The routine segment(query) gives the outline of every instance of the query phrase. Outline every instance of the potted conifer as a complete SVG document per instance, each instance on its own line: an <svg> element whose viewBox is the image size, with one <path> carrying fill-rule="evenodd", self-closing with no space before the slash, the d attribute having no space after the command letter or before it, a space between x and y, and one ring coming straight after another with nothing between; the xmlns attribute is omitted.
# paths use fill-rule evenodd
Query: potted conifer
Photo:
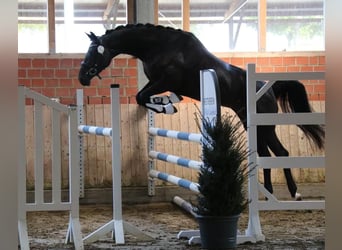
<svg viewBox="0 0 342 250"><path fill-rule="evenodd" d="M245 184L251 170L247 163L247 158L248 154L243 134L243 129L240 129L241 123L233 122L234 117L225 113L221 118L214 121L205 120L202 116L196 118L197 124L200 128L202 136L202 157L203 164L200 170L198 182L199 186L199 194L196 202L193 207L199 224L202 248L210 249L227 249L236 248L237 243L237 226L240 215L246 208L249 202Z"/></svg>

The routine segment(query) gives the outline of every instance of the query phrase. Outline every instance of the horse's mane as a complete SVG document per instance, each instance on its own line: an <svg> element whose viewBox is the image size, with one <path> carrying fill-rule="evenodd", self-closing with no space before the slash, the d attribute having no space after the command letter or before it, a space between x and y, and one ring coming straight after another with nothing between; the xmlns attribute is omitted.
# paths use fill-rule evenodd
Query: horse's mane
<svg viewBox="0 0 342 250"><path fill-rule="evenodd" d="M109 34L115 31L130 29L140 29L144 28L153 29L157 31L162 31L166 30L171 31L180 32L184 33L184 31L180 29L177 29L170 27L160 25L156 25L148 23L144 24L140 23L136 24L131 24L121 25L115 28L116 29L107 30L105 34Z"/></svg>

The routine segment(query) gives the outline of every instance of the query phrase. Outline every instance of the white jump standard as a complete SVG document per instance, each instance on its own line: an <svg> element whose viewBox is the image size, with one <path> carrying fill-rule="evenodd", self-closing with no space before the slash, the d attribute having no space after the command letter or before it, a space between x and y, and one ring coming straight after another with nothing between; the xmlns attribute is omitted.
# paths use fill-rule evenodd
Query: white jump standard
<svg viewBox="0 0 342 250"><path fill-rule="evenodd" d="M84 238L84 242L88 243L97 241L103 236L112 231L112 236L116 243L117 244L125 244L124 232L134 235L142 240L151 240L152 238L130 224L124 221L122 217L122 202L121 179L121 153L120 122L121 124L120 115L120 109L119 86L118 84L113 84L110 91L111 103L111 127L109 128L78 124L78 130L80 133L80 142L82 142L82 134L91 134L101 136L107 136L111 137L112 149L112 162L113 208L113 219L101 227ZM82 90L77 90L77 102L80 110L83 106L79 104L83 103L83 94ZM79 110L78 114L83 116L83 112ZM79 117L78 121L83 121L83 117Z"/></svg>
<svg viewBox="0 0 342 250"><path fill-rule="evenodd" d="M79 170L78 168L79 152L77 140L77 111L76 106L66 106L54 101L49 98L22 86L19 86L19 111L20 123L19 138L22 140L19 148L18 181L18 228L20 249L25 250L30 250L27 228L26 215L27 211L69 211L69 224L66 237L66 243L73 242L76 250L80 250L84 249L79 218ZM26 160L25 121L26 98L33 99L34 116L33 120L34 126L34 174L35 180L34 202L27 202L26 172L27 164ZM43 117L43 107L45 106L51 110L51 122L52 126L51 141L51 187L52 201L46 201L44 195L44 143L43 132L44 128ZM62 200L62 186L61 177L62 169L61 158L62 154L61 137L61 114L66 114L68 118L68 138L69 162L68 166L69 176L68 182L69 186L69 196L67 200Z"/></svg>

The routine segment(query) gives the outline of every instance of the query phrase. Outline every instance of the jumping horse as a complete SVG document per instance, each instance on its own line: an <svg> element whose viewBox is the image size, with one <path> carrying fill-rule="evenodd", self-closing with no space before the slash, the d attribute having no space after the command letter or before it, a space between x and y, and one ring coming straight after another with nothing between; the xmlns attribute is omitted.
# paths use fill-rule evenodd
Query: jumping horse
<svg viewBox="0 0 342 250"><path fill-rule="evenodd" d="M137 93L136 98L137 103L158 113L166 113L171 114L177 112L173 104L182 100L182 95L198 100L200 99L200 69L214 69L217 75L221 96L221 105L232 109L237 115L246 129L246 71L240 68L222 61L208 51L200 41L192 33L177 29L149 24L130 24L124 26L120 26L112 30L107 30L103 36L97 36L93 33L87 34L91 41L90 46L81 65L79 73L79 80L82 85L86 86L90 85L91 79L96 76L100 78L100 72L106 68L114 57L120 54L126 54L134 56L142 61L144 72L148 79L148 83ZM283 112L312 112L304 85L298 81L293 80L289 81L276 81L257 103L257 112L264 113L278 113L278 100ZM277 137L274 125L258 126L257 133L258 155L263 156L271 156L271 151L277 156L289 156L288 152ZM324 128L319 125L297 125L307 137L320 149L324 148ZM285 167L284 172L289 192L294 199L300 200L301 196L297 191L297 187L290 170ZM270 169L263 169L265 188L273 194ZM155 96L168 91L171 96ZM257 89L261 88L265 82L259 81L257 85Z"/></svg>

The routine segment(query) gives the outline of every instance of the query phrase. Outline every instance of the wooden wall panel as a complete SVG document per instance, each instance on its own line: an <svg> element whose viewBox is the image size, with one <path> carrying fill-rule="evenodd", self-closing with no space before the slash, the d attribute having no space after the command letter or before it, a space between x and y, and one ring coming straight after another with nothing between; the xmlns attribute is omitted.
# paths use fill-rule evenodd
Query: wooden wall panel
<svg viewBox="0 0 342 250"><path fill-rule="evenodd" d="M135 104L121 104L121 142L122 186L147 186L148 152L147 113L145 109ZM86 188L95 187L111 187L112 174L111 167L111 142L110 138L92 135L84 135L84 159L85 167L84 172ZM195 115L198 111L194 103L181 103L177 105L178 112L173 115L155 114L155 126L168 129L200 133L195 120ZM300 130L295 125L287 126L277 126L276 131L280 138L292 156L323 155L324 151L316 150L308 141ZM200 160L201 149L198 143L183 141L160 137L156 137L155 146L156 150L196 160ZM85 108L85 124L109 127L111 122L109 104L87 104ZM34 174L32 169L34 157L33 120L33 106L26 106L26 143L28 168L27 173L29 187L33 187ZM46 153L44 161L45 165L46 186L51 185L51 161L49 157L51 148L49 136L51 132L50 111L44 109L45 118L44 123L44 146ZM68 152L68 137L67 133L68 123L66 115L61 115L62 167L62 180L65 186L67 182L68 173L67 169L69 157ZM156 161L156 169L197 182L198 175L196 171L160 161ZM325 182L325 169L293 169L293 173L297 182ZM272 178L274 183L285 183L282 169L272 169ZM316 111L324 112L324 102L314 101L312 105ZM234 114L229 108L222 108L222 113ZM171 185L158 180L158 185ZM259 176L262 183L262 173L260 169Z"/></svg>

